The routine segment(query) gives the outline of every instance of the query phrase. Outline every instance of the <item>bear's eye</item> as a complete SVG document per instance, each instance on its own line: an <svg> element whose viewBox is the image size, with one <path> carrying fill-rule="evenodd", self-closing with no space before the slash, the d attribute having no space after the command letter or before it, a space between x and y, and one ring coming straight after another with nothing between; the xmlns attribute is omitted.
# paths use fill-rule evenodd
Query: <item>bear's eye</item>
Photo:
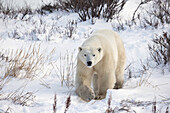
<svg viewBox="0 0 170 113"><path fill-rule="evenodd" d="M83 55L86 56L86 54Z"/></svg>
<svg viewBox="0 0 170 113"><path fill-rule="evenodd" d="M93 57L95 57L95 54L93 54Z"/></svg>

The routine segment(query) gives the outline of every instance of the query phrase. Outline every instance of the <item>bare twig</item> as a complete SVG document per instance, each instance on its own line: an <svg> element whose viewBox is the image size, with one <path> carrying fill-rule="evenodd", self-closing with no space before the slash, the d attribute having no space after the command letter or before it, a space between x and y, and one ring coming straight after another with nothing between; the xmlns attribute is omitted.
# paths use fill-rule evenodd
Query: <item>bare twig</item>
<svg viewBox="0 0 170 113"><path fill-rule="evenodd" d="M53 108L53 113L56 113L57 111L57 98L55 93L54 97L54 101Z"/></svg>
<svg viewBox="0 0 170 113"><path fill-rule="evenodd" d="M71 95L69 95L67 99L65 104L66 104L65 110L64 113L66 113L68 111L69 107L71 104Z"/></svg>
<svg viewBox="0 0 170 113"><path fill-rule="evenodd" d="M133 23L134 22L136 13L141 6L142 5L147 3L151 1L152 0L143 0L145 1L142 0L141 1L134 12L132 18Z"/></svg>

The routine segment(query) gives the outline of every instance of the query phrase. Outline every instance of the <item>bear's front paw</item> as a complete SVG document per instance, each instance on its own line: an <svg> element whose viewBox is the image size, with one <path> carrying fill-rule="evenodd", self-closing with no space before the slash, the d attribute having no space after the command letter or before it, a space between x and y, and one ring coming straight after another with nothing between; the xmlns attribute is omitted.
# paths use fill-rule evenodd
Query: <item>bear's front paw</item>
<svg viewBox="0 0 170 113"><path fill-rule="evenodd" d="M94 99L95 95L92 89L87 87L88 86L84 86L83 91L81 93L81 98L86 101L88 102L93 99Z"/></svg>

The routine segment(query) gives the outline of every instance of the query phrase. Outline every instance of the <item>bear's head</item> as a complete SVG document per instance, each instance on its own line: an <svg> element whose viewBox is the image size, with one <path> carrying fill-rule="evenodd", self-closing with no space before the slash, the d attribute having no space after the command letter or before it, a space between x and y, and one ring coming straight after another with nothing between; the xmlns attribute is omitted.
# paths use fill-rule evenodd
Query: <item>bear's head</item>
<svg viewBox="0 0 170 113"><path fill-rule="evenodd" d="M96 48L86 47L79 47L79 52L78 56L81 61L89 68L93 67L95 65L101 60L103 56L103 52L101 47Z"/></svg>

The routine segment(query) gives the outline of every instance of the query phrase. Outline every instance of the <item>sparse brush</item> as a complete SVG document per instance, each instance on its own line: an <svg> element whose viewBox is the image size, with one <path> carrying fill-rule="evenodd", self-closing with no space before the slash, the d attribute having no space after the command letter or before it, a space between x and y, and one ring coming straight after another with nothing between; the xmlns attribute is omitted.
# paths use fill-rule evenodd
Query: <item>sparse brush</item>
<svg viewBox="0 0 170 113"><path fill-rule="evenodd" d="M68 87L66 88L69 88L71 87L71 89L74 85L74 77L76 69L76 59L74 57L74 52L70 54L67 50L67 53L63 56L60 55L58 63L56 63L56 66L53 62L52 65L58 77L61 82L62 87L64 84Z"/></svg>
<svg viewBox="0 0 170 113"><path fill-rule="evenodd" d="M69 107L71 104L71 95L69 95L67 99L65 104L66 104L64 113L66 113L68 111Z"/></svg>
<svg viewBox="0 0 170 113"><path fill-rule="evenodd" d="M3 98L0 99L3 100L10 100L15 104L25 106L30 106L34 105L35 101L34 102L35 96L33 92L24 92L24 90L27 84L25 84L25 85L21 87L10 93Z"/></svg>
<svg viewBox="0 0 170 113"><path fill-rule="evenodd" d="M112 113L126 112L129 113L138 113L136 111L131 108L131 106L121 101L120 106L121 107L116 106L112 111Z"/></svg>
<svg viewBox="0 0 170 113"><path fill-rule="evenodd" d="M12 9L13 0L12 0L9 2L5 2L1 0L0 3L0 13L4 14L2 16L3 20L10 18L11 19L18 19L18 16L20 20L23 20L25 16L33 13L32 9L31 8L27 3L27 2L24 3L25 7L23 7L19 8L19 7L15 9L13 7Z"/></svg>
<svg viewBox="0 0 170 113"><path fill-rule="evenodd" d="M43 0L42 0L43 4L40 9L37 10L37 12L43 15L44 14L46 14L46 12L50 12L51 14L54 10L58 10L61 9L61 8L57 1L53 0L53 4L52 2L47 4L46 2L45 4Z"/></svg>
<svg viewBox="0 0 170 113"><path fill-rule="evenodd" d="M74 39L73 35L76 34L77 28L77 22L75 20L72 20L68 21L68 23L65 28L66 28L65 35L66 33L66 37L67 36L70 38Z"/></svg>
<svg viewBox="0 0 170 113"><path fill-rule="evenodd" d="M149 63L148 59L145 65L142 61L141 59L141 65L142 69L138 72L141 74L140 79L137 84L137 86L144 86L150 84L149 81L149 79L152 74L153 73L149 73L150 66Z"/></svg>
<svg viewBox="0 0 170 113"><path fill-rule="evenodd" d="M141 75L139 82L138 80L137 86L141 86L139 87L144 86L149 84L150 86L149 79L151 75L151 74L148 75L144 77L144 74L142 74L142 77Z"/></svg>
<svg viewBox="0 0 170 113"><path fill-rule="evenodd" d="M42 76L44 76L51 73L49 72L50 71L46 72L43 69L45 65L45 63L51 58L51 54L54 52L54 48L49 55L44 55L44 53L41 53L40 50L40 44L37 49L35 45L34 43L34 45L30 45L28 49L19 49L16 51L12 50L6 51L4 52L4 56L6 56L3 62L1 60L0 65L0 70L5 70L0 72L3 76L3 78L5 78L9 76L17 77L22 78L29 78L33 79L35 77L39 74L45 74Z"/></svg>
<svg viewBox="0 0 170 113"><path fill-rule="evenodd" d="M170 101L170 98L166 98L168 99L165 99L158 101L153 100L155 101L147 101L133 100L125 99L127 100L122 100L120 104L123 105L129 104L127 105L131 106L154 106L152 107L154 112L155 108L156 109L155 105L156 107L156 103L157 105L160 104L164 103L164 105L169 105Z"/></svg>
<svg viewBox="0 0 170 113"><path fill-rule="evenodd" d="M33 92L29 92L17 94L16 92L13 93L9 94L9 97L7 97L11 100L12 100L13 103L18 104L24 106L29 106L33 104L34 102L35 95L34 97Z"/></svg>
<svg viewBox="0 0 170 113"><path fill-rule="evenodd" d="M169 113L169 106L167 106L166 111L165 113Z"/></svg>
<svg viewBox="0 0 170 113"><path fill-rule="evenodd" d="M9 107L2 113L11 113L12 112L12 108L10 107Z"/></svg>
<svg viewBox="0 0 170 113"><path fill-rule="evenodd" d="M112 97L111 93L108 99L108 109L107 107L106 113L112 113L111 103Z"/></svg>
<svg viewBox="0 0 170 113"><path fill-rule="evenodd" d="M140 60L141 62L141 67L140 69L136 69L134 65L134 63L130 62L132 63L129 63L125 69L125 72L126 76L124 77L128 77L125 79L136 78L136 77L140 79L136 82L136 86L134 87L143 86L148 86L150 85L154 87L149 81L150 76L151 78L152 73L151 69L155 67L151 67L150 62L151 61L147 59L145 63L144 64L142 60Z"/></svg>
<svg viewBox="0 0 170 113"><path fill-rule="evenodd" d="M128 79L132 78L132 71L130 67L132 64L133 63L129 63L129 64L125 69L126 72L128 76Z"/></svg>
<svg viewBox="0 0 170 113"><path fill-rule="evenodd" d="M78 13L81 21L86 21L87 19L91 19L92 24L94 24L94 23L93 19L96 18L104 18L107 22L112 19L118 16L119 16L119 14L122 10L124 6L127 1L128 0L117 0L113 1L103 0L85 0L87 1L81 0L64 0L66 1L60 0L60 2L62 9L67 10L65 11L69 11L71 10Z"/></svg>
<svg viewBox="0 0 170 113"><path fill-rule="evenodd" d="M157 102L153 102L152 108L152 112L155 113L157 112L156 103Z"/></svg>
<svg viewBox="0 0 170 113"><path fill-rule="evenodd" d="M121 106L123 106L122 108L116 107L115 108L113 113L117 113L117 111L122 111L120 110L132 113L138 113L129 106L138 107L146 107L151 106L152 109L151 110L152 113L159 113L159 111L162 111L156 107L159 105L163 105L164 106L169 105L170 99L169 97L168 99L164 99L159 101L156 101L156 99L153 101L142 101L132 100L126 99L128 100L122 100L120 103ZM169 113L168 109L170 108L168 107L167 106L166 111L165 113Z"/></svg>
<svg viewBox="0 0 170 113"><path fill-rule="evenodd" d="M132 22L135 22L135 17L136 13L142 5L146 4L151 1L153 0L141 0L141 1L135 10L132 17Z"/></svg>
<svg viewBox="0 0 170 113"><path fill-rule="evenodd" d="M56 113L57 111L57 97L55 93L54 97L54 101L53 108L53 113Z"/></svg>
<svg viewBox="0 0 170 113"><path fill-rule="evenodd" d="M163 28L165 24L169 24L170 22L169 18L170 14L170 4L169 0L144 0L148 2L148 1L152 1L152 4L151 4L149 9L144 9L144 11L143 9L144 13L143 15L142 13L138 15L142 15L140 19L138 20L143 22L141 22L141 27L148 28L146 27L152 26L150 27L157 29L160 25L160 27L163 26ZM143 2L144 4L143 0L141 3Z"/></svg>
<svg viewBox="0 0 170 113"><path fill-rule="evenodd" d="M156 65L164 64L164 65L168 64L169 61L170 63L170 36L168 32L163 32L161 36L156 36L155 40L154 38L153 41L153 45L148 45L148 46L150 53L151 58L158 64Z"/></svg>

